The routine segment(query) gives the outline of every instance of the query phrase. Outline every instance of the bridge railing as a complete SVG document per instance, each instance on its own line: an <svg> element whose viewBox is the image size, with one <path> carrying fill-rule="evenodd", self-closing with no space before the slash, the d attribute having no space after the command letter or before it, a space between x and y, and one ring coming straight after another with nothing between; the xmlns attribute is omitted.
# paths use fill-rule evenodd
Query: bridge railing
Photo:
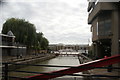
<svg viewBox="0 0 120 80"><path fill-rule="evenodd" d="M15 70L9 69L9 65L15 65L20 66L21 65L32 66L41 67L39 66L48 67L53 67L54 69L54 67L69 68L76 68L76 66L66 66L52 65L38 65L28 64L24 64L10 63L3 63L3 72L2 77L3 75L3 80L9 80L9 78L11 78L17 80L30 80L26 77L21 77L13 76L9 76L9 72L13 72L24 73L39 74L52 75L63 75L72 76L76 76L91 77L107 77L116 78L120 78L120 76L116 75L117 76L109 75L97 75L83 74L75 74L63 73L65 74L57 73L51 73L39 72L29 71ZM88 68L103 69L109 69L107 68L112 69L118 70L119 69L120 71L120 67L89 67L85 66L87 67L80 67L81 70L81 68L84 69Z"/></svg>

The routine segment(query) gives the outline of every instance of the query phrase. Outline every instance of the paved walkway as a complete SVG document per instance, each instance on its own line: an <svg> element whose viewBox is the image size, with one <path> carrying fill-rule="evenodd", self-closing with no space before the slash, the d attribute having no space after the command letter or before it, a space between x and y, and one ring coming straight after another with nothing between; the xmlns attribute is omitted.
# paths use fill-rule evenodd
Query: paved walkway
<svg viewBox="0 0 120 80"><path fill-rule="evenodd" d="M15 62L27 60L31 59L38 58L50 55L48 54L41 54L37 55L28 55L20 57L19 55L19 57L15 57L9 56L2 57L2 62Z"/></svg>
<svg viewBox="0 0 120 80"><path fill-rule="evenodd" d="M116 71L108 72L107 69L93 69L88 71L90 72L88 73L95 75L103 75L114 76L118 76L118 72ZM118 79L119 78L106 77L100 77L96 78L93 78L93 80L120 80L120 78ZM119 76L120 76L120 75L119 74Z"/></svg>

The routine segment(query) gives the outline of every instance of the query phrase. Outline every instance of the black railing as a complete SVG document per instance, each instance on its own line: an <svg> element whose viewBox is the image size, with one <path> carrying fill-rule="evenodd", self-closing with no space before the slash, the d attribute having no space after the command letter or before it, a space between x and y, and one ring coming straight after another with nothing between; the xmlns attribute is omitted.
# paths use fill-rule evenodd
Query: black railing
<svg viewBox="0 0 120 80"><path fill-rule="evenodd" d="M68 68L72 68L70 67L75 68L77 67L75 66L66 66L52 65L38 65L28 64L24 64L10 63L3 63L3 70L2 77L3 79L1 80L9 80L9 78L25 79L28 79L26 78L13 76L9 76L8 73L11 72L27 73L36 74L41 74L54 75L59 75L61 74L53 73L49 73L39 72L29 71L15 70L9 69L9 65L21 65L28 66L32 66L41 67L39 66L48 67L55 67ZM66 74L64 75L71 76L77 76L90 77L103 77L116 78L120 78L120 76L106 75L98 75L84 74ZM119 69L120 71L120 67L79 67L81 68L85 68L90 69L88 68L102 69L114 69L118 70Z"/></svg>

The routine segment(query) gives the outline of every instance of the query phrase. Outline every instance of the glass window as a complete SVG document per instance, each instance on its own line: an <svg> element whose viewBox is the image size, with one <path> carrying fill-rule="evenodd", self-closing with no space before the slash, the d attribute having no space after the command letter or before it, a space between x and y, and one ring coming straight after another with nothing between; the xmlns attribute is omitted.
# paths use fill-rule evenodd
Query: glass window
<svg viewBox="0 0 120 80"><path fill-rule="evenodd" d="M105 14L101 14L100 18L99 16L98 27L98 35L101 36L105 36L110 34L111 32L111 14L109 13L103 13Z"/></svg>
<svg viewBox="0 0 120 80"><path fill-rule="evenodd" d="M97 23L97 36L98 34L98 21Z"/></svg>
<svg viewBox="0 0 120 80"><path fill-rule="evenodd" d="M100 36L104 35L104 21L100 21L99 24L98 31L98 35L102 35Z"/></svg>
<svg viewBox="0 0 120 80"><path fill-rule="evenodd" d="M111 32L111 20L109 19L107 20L105 20L105 35L109 35Z"/></svg>

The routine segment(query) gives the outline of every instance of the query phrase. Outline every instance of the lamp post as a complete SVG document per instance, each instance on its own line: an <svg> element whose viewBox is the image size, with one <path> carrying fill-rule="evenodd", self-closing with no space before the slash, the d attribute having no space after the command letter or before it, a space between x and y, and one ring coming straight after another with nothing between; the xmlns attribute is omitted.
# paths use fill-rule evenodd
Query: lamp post
<svg viewBox="0 0 120 80"><path fill-rule="evenodd" d="M18 50L19 46L19 42L15 43L17 44L17 60L19 56L19 48Z"/></svg>

